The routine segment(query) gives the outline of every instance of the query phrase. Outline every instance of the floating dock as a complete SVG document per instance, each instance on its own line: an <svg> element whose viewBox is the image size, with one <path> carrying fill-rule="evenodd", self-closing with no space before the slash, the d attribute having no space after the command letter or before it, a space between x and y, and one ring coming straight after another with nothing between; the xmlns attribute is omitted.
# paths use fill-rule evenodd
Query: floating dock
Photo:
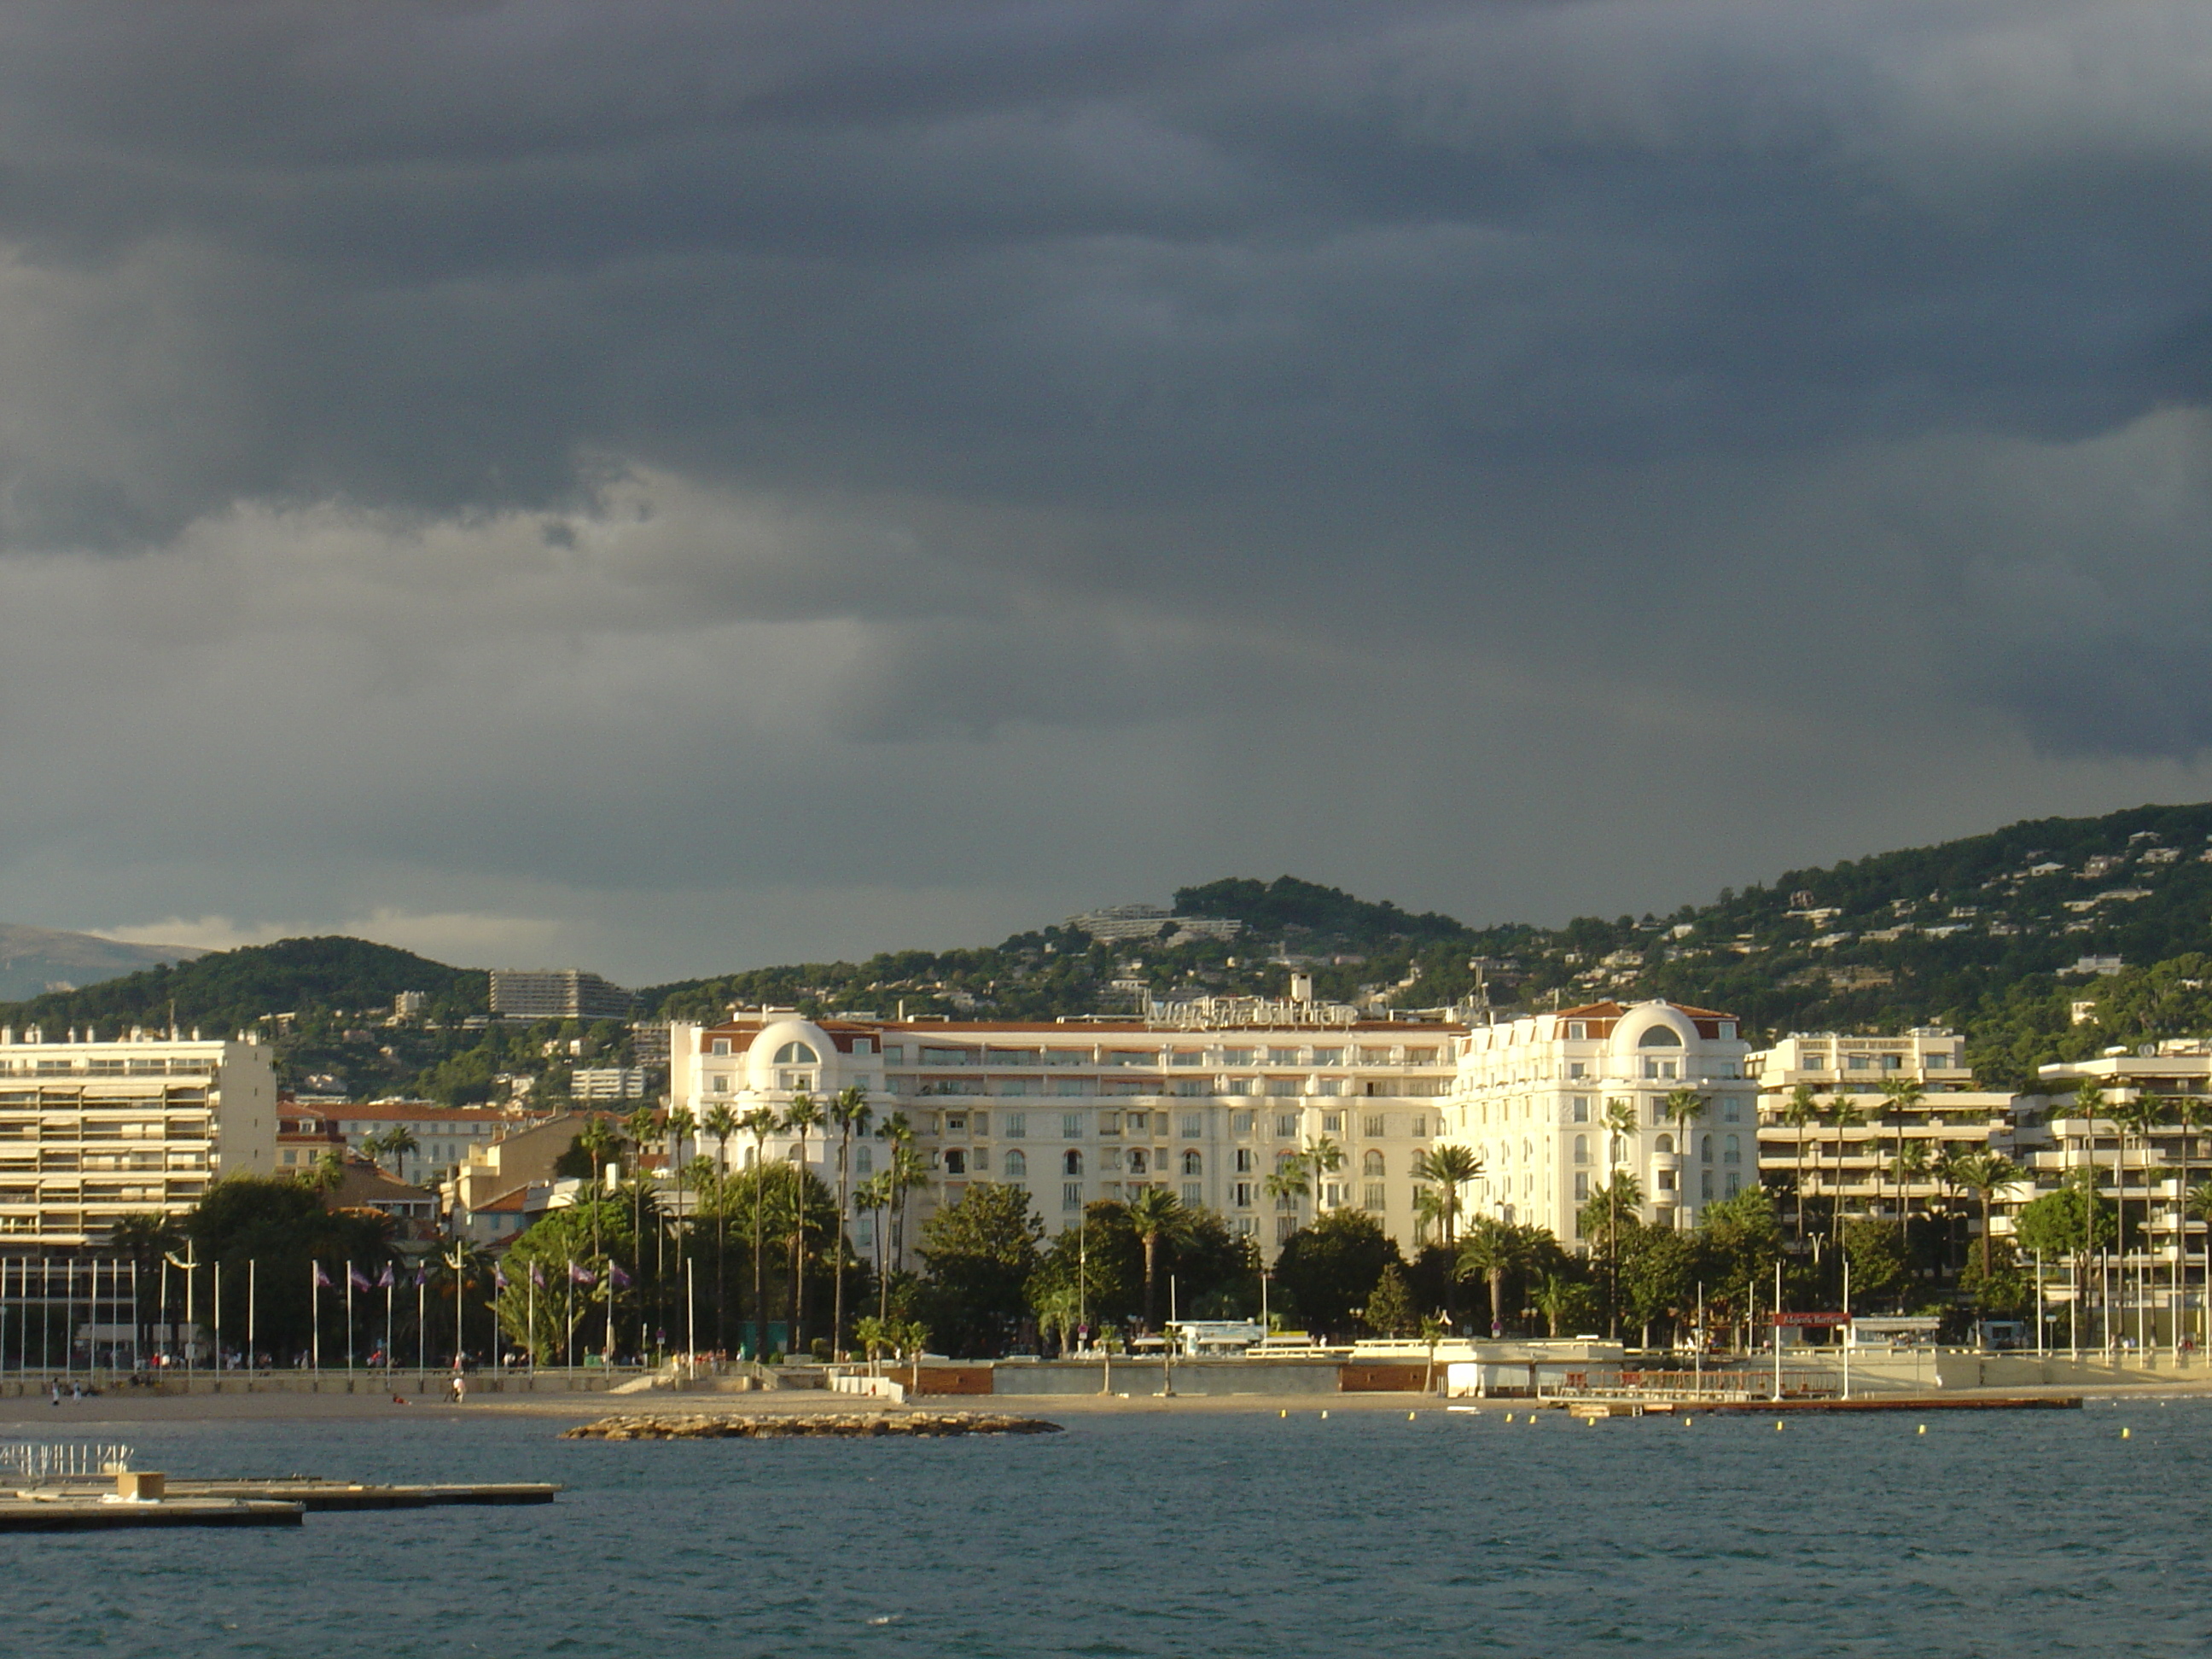
<svg viewBox="0 0 2212 1659"><path fill-rule="evenodd" d="M301 1526L306 1511L300 1503L205 1499L143 1501L122 1501L100 1496L0 1497L0 1532L47 1532L100 1530L138 1528Z"/></svg>
<svg viewBox="0 0 2212 1659"><path fill-rule="evenodd" d="M2083 1403L2081 1396L1876 1396L1861 1399L1823 1398L1735 1401L1699 1406L1693 1408L1708 1414L1731 1413L1760 1415L1801 1413L1833 1413L2079 1410Z"/></svg>
<svg viewBox="0 0 2212 1659"><path fill-rule="evenodd" d="M166 1482L164 1502L276 1504L293 1505L308 1511L382 1510L464 1505L516 1505L550 1504L562 1488L556 1483L499 1483L409 1485L348 1482L295 1475L284 1477L210 1480L171 1480ZM69 1482L42 1489L38 1495L44 1501L100 1501L113 1485Z"/></svg>

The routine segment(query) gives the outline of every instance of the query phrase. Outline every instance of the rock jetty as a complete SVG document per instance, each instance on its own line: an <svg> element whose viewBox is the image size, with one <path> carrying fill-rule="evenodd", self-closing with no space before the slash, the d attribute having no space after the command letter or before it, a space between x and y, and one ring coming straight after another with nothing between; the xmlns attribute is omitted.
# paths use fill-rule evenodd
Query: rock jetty
<svg viewBox="0 0 2212 1659"><path fill-rule="evenodd" d="M814 1412L775 1413L668 1413L611 1416L568 1429L562 1438L623 1441L713 1438L949 1437L991 1434L1045 1434L1062 1431L1060 1425L1041 1419L996 1413L849 1413Z"/></svg>

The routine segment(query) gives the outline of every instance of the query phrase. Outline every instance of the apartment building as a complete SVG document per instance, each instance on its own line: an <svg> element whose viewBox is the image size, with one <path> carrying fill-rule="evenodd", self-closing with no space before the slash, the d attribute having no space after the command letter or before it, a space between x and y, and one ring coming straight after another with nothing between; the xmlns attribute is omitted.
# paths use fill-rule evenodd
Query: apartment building
<svg viewBox="0 0 2212 1659"><path fill-rule="evenodd" d="M1703 1205L1731 1196L1758 1178L1757 1088L1745 1069L1749 1049L1730 1014L1661 1002L1627 1006L1608 1001L1474 1028L1458 1038L1455 1090L1446 1109L1449 1139L1476 1148L1485 1170L1472 1194L1478 1210L1501 1219L1545 1227L1566 1243L1578 1239L1577 1212L1617 1169L1634 1175L1644 1197L1640 1218L1650 1224L1691 1227ZM1670 1113L1668 1097L1686 1089L1702 1097L1698 1113L1686 1122ZM1628 1104L1636 1127L1626 1134L1607 1128L1607 1107L1617 1100Z"/></svg>
<svg viewBox="0 0 2212 1659"><path fill-rule="evenodd" d="M574 1068L568 1091L571 1098L579 1102L638 1101L645 1097L649 1079L645 1067L599 1066Z"/></svg>
<svg viewBox="0 0 2212 1659"><path fill-rule="evenodd" d="M2142 1243L2126 1259L2130 1268L2154 1263L2202 1263L2207 1243L2206 1223L2186 1214L2188 1192L2212 1178L2212 1039L2174 1040L2151 1045L2149 1053L2123 1051L2039 1068L2039 1095L2021 1098L2021 1115L2044 1119L2040 1143L2021 1156L2039 1191L2053 1189L2074 1170L2094 1170L2100 1191L2128 1206L2130 1237L2142 1226ZM2085 1113L2079 1091L2084 1083L2094 1085L2103 1109ZM2133 1109L2151 1103L2153 1121L2137 1121Z"/></svg>
<svg viewBox="0 0 2212 1659"><path fill-rule="evenodd" d="M1959 1033L1929 1026L1892 1036L1838 1033L1794 1034L1748 1057L1747 1066L1759 1085L1759 1152L1761 1173L1778 1188L1802 1191L1807 1201L1850 1216L1923 1213L1950 1194L1941 1176L1945 1158L1990 1150L2020 1158L2046 1145L2041 1112L2019 1112L2011 1092L1976 1091ZM1801 1085L1814 1092L1815 1116L1801 1122L1792 1103ZM1900 1100L1884 1085L1908 1082L1922 1091L1917 1101Z"/></svg>
<svg viewBox="0 0 2212 1659"><path fill-rule="evenodd" d="M391 1157L393 1171L403 1179L435 1182L467 1160L471 1147L486 1145L528 1120L516 1113L488 1107L443 1107L429 1102L351 1103L321 1109L354 1155L370 1156L368 1143L404 1127L417 1143L412 1151Z"/></svg>
<svg viewBox="0 0 2212 1659"><path fill-rule="evenodd" d="M249 1041L210 1041L143 1032L105 1042L71 1031L68 1041L48 1042L36 1027L21 1034L0 1027L0 1237L12 1248L70 1249L103 1243L117 1218L133 1212L179 1213L197 1203L218 1176L244 1173L267 1175L274 1170L279 1111L268 1050Z"/></svg>
<svg viewBox="0 0 2212 1659"><path fill-rule="evenodd" d="M710 1025L678 1024L672 1031L672 1100L702 1121L719 1107L739 1115L762 1106L781 1114L800 1091L822 1100L850 1085L866 1089L878 1117L904 1113L932 1172L931 1188L911 1201L917 1222L981 1179L1023 1186L1049 1228L1073 1224L1091 1200L1126 1200L1148 1185L1167 1185L1188 1204L1215 1210L1268 1251L1321 1211L1359 1208L1410 1248L1421 1193L1414 1161L1436 1142L1451 1087L1454 1048L1464 1026L1363 1018L1324 1004L1222 1001L1134 1018L1072 1020L1043 1024L808 1020L773 1009ZM1269 1198L1263 1183L1285 1159L1328 1140L1342 1158L1304 1199ZM835 1144L817 1130L805 1142L806 1163L834 1187ZM879 1168L881 1148L869 1143L854 1147L854 1181ZM769 1158L790 1158L799 1139L779 1132L765 1143ZM733 1165L750 1160L751 1138L735 1135L728 1150ZM871 1217L851 1218L856 1243L869 1245Z"/></svg>
<svg viewBox="0 0 2212 1659"><path fill-rule="evenodd" d="M635 1001L635 994L592 973L567 969L492 969L489 975L489 1000L492 1015L500 1019L526 1021L549 1019L628 1019Z"/></svg>

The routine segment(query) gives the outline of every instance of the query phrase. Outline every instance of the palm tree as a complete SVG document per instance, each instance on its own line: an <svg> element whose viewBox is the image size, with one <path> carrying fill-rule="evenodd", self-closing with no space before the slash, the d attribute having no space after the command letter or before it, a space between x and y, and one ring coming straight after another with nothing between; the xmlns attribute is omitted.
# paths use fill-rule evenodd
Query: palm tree
<svg viewBox="0 0 2212 1659"><path fill-rule="evenodd" d="M1884 1100L1882 1115L1893 1119L1897 1128L1897 1161L1893 1168L1903 1170L1905 1132L1911 1114L1921 1105L1925 1092L1918 1080L1907 1078L1887 1079L1877 1086ZM1898 1191L1898 1225L1901 1242L1905 1230L1908 1199L1900 1177Z"/></svg>
<svg viewBox="0 0 2212 1659"><path fill-rule="evenodd" d="M1469 1224L1455 1264L1461 1277L1482 1277L1488 1285L1493 1336L1504 1334L1504 1287L1506 1276L1525 1266L1528 1255L1526 1243L1520 1228L1494 1218L1482 1217Z"/></svg>
<svg viewBox="0 0 2212 1659"><path fill-rule="evenodd" d="M1687 1164L1691 1127L1707 1110L1706 1097L1694 1089L1685 1086L1669 1091L1662 1103L1662 1109L1666 1118L1674 1125L1681 1158ZM1678 1217L1687 1216L1686 1188L1679 1192L1683 1201L1677 1211Z"/></svg>
<svg viewBox="0 0 2212 1659"><path fill-rule="evenodd" d="M1796 1085L1780 1114L1780 1120L1792 1129L1795 1139L1796 1208L1796 1240L1802 1247L1805 1237L1805 1154L1806 1130L1818 1123L1820 1115L1816 1092L1810 1083L1802 1081Z"/></svg>
<svg viewBox="0 0 2212 1659"><path fill-rule="evenodd" d="M869 1364L873 1366L881 1352L891 1346L890 1321L875 1316L863 1316L854 1322L854 1337L862 1348Z"/></svg>
<svg viewBox="0 0 2212 1659"><path fill-rule="evenodd" d="M740 1120L728 1103L717 1103L702 1116L699 1127L702 1132L716 1138L715 1175L717 1237L716 1275L716 1346L725 1355L727 1352L726 1320L728 1304L726 1291L726 1231L728 1200L727 1153L729 1139L740 1129Z"/></svg>
<svg viewBox="0 0 2212 1659"><path fill-rule="evenodd" d="M2022 1170L2008 1158L1994 1151L1982 1150L1950 1160L1950 1176L1961 1189L1979 1198L1982 1212L1981 1266L1985 1285L1991 1270L1991 1220L1995 1197L2003 1188L2022 1178Z"/></svg>
<svg viewBox="0 0 2212 1659"><path fill-rule="evenodd" d="M1143 1189L1127 1205L1126 1216L1142 1243L1144 1253L1144 1316L1147 1333L1154 1328L1156 1267L1158 1247L1164 1239L1171 1241L1184 1236L1192 1223L1191 1214L1165 1185L1151 1185Z"/></svg>
<svg viewBox="0 0 2212 1659"><path fill-rule="evenodd" d="M894 1145L887 1172L891 1196L896 1267L902 1270L907 1233L905 1224L909 1194L927 1189L931 1185L927 1166L920 1154L908 1141Z"/></svg>
<svg viewBox="0 0 2212 1659"><path fill-rule="evenodd" d="M1461 1188L1481 1176L1484 1167L1482 1158L1474 1148L1448 1142L1419 1155L1414 1163L1416 1178L1436 1185L1442 1200L1435 1213L1443 1228L1442 1242L1448 1249L1455 1241L1457 1218L1462 1211Z"/></svg>
<svg viewBox="0 0 2212 1659"><path fill-rule="evenodd" d="M1323 1195L1322 1177L1342 1169L1345 1161L1342 1147L1325 1134L1314 1139L1306 1149L1305 1160L1313 1177L1316 1221L1320 1217Z"/></svg>
<svg viewBox="0 0 2212 1659"><path fill-rule="evenodd" d="M903 1221L904 1176L901 1173L901 1152L911 1155L915 1135L912 1124L903 1112L892 1112L875 1131L877 1139L886 1142L890 1156L884 1175L894 1178L885 1181L886 1190L890 1194L895 1229ZM897 1238L894 1265L902 1267L904 1240L902 1230Z"/></svg>
<svg viewBox="0 0 2212 1659"><path fill-rule="evenodd" d="M419 1151L420 1144L416 1135L407 1125L401 1123L392 1127L382 1137L382 1150L393 1157L393 1171L395 1178L404 1180L404 1158Z"/></svg>
<svg viewBox="0 0 2212 1659"><path fill-rule="evenodd" d="M2185 1219L2192 1218L2206 1224L2207 1239L2207 1267L2205 1291L2208 1303L2212 1303L2212 1181L2188 1189L2185 1202ZM2206 1317L2208 1323L2212 1323L2212 1307L2209 1307Z"/></svg>
<svg viewBox="0 0 2212 1659"><path fill-rule="evenodd" d="M2151 1132L2165 1121L2165 1103L2155 1095L2138 1090L2131 1098L2113 1107L2112 1114L2122 1137L2122 1155L2124 1158L2124 1136L2133 1131L2142 1152L2143 1222L2136 1240L2136 1253L2141 1259L2137 1269L2136 1303L2139 1312L2147 1305L2147 1287L2142 1281L2148 1271L2148 1248L2151 1222L2152 1198L2149 1170ZM2124 1173L2120 1190L2120 1223L2118 1230L2122 1243L2123 1284L2126 1270L2125 1187Z"/></svg>
<svg viewBox="0 0 2212 1659"><path fill-rule="evenodd" d="M2096 1192L2100 1181L2095 1153L2097 1121L2108 1115L2104 1091L2094 1079L2084 1078L2078 1083L2075 1093L2073 1111L2087 1120L2087 1143L2089 1149L2087 1178L2087 1201L2092 1219L2090 1232L2094 1236ZM2111 1317L2109 1306L2101 1308L2102 1346L2109 1346ZM2094 1238L2077 1271L2077 1279L2085 1279L2088 1260L2094 1253ZM2116 1218L2116 1243L2124 1240L2124 1209ZM2118 1173L2120 1137L2116 1134L2116 1179L2123 1179Z"/></svg>
<svg viewBox="0 0 2212 1659"><path fill-rule="evenodd" d="M1433 1315L1425 1315L1421 1317L1418 1335L1427 1352L1423 1391L1425 1395L1432 1392L1436 1351L1442 1340L1449 1334L1450 1327L1447 1322Z"/></svg>
<svg viewBox="0 0 2212 1659"><path fill-rule="evenodd" d="M1827 1123L1835 1130L1836 1173L1831 1216L1831 1249L1839 1244L1843 1207L1840 1190L1843 1183L1846 1132L1866 1126L1867 1117L1858 1097L1844 1094L1839 1087L1831 1096L1826 1115Z"/></svg>
<svg viewBox="0 0 2212 1659"><path fill-rule="evenodd" d="M885 1218L891 1203L889 1170L863 1181L854 1192L854 1208L872 1213L878 1291L878 1310L876 1320L879 1328L888 1318L887 1225ZM857 1340L860 1328L856 1322L855 1332Z"/></svg>
<svg viewBox="0 0 2212 1659"><path fill-rule="evenodd" d="M1621 1151L1624 1143L1632 1139L1639 1127L1634 1106L1629 1098L1611 1098L1607 1102L1601 1121L1607 1133L1608 1177L1605 1193L1607 1207L1607 1232L1610 1280L1608 1296L1609 1335L1618 1335L1618 1202L1621 1189L1618 1174L1622 1164ZM1637 1202L1640 1207L1641 1193L1638 1188Z"/></svg>
<svg viewBox="0 0 2212 1659"><path fill-rule="evenodd" d="M2179 1175L2176 1214L2178 1271L2185 1291L2189 1215L2187 1209L2193 1138L2212 1121L2212 1105L2198 1097L2184 1094L2170 1097L2166 1103L2171 1120L2184 1131L2179 1147ZM2175 1317L2177 1322L2176 1342L2181 1338L2178 1327L2182 1316L2178 1308ZM2207 1272L2207 1291L2212 1291L2212 1272Z"/></svg>
<svg viewBox="0 0 2212 1659"><path fill-rule="evenodd" d="M1276 1200L1279 1208L1288 1207L1295 1217L1297 1203L1311 1190L1304 1153L1289 1153L1279 1159L1276 1168L1261 1183L1264 1194Z"/></svg>
<svg viewBox="0 0 2212 1659"><path fill-rule="evenodd" d="M765 1203L767 1182L764 1152L766 1138L778 1130L781 1120L772 1109L762 1105L747 1111L739 1121L738 1127L754 1139L755 1146L751 1169L755 1204L752 1240L754 1359L757 1363L766 1354L767 1328L764 1279Z"/></svg>
<svg viewBox="0 0 2212 1659"><path fill-rule="evenodd" d="M833 1097L829 1108L830 1124L839 1132L837 1180L837 1232L836 1240L835 1282L831 1342L833 1356L841 1351L844 1325L844 1271L846 1255L845 1224L848 1211L850 1144L855 1133L866 1133L872 1115L865 1089L856 1085L844 1089Z"/></svg>
<svg viewBox="0 0 2212 1659"><path fill-rule="evenodd" d="M792 1301L791 1352L803 1355L806 1352L804 1332L804 1270L806 1212L806 1144L811 1130L825 1123L823 1109L806 1091L796 1092L782 1117L782 1127L797 1137L793 1164Z"/></svg>
<svg viewBox="0 0 2212 1659"><path fill-rule="evenodd" d="M600 1228L605 1164L620 1150L623 1141L607 1118L596 1115L589 1119L576 1139L576 1146L590 1158L592 1170L590 1195L593 1271L599 1274L605 1292L607 1316L603 1346L605 1356L611 1360L615 1345L611 1275L606 1273L601 1245Z"/></svg>
<svg viewBox="0 0 2212 1659"><path fill-rule="evenodd" d="M336 1147L323 1151L299 1177L302 1182L319 1193L326 1194L337 1189L343 1182L345 1168L343 1156Z"/></svg>
<svg viewBox="0 0 2212 1659"><path fill-rule="evenodd" d="M642 1167L645 1147L659 1135L659 1111L652 1105L640 1105L622 1120L622 1132L635 1151L630 1185L633 1206L633 1245L641 1273L644 1264L643 1206L647 1185ZM644 1352L644 1316L641 1312L640 1352ZM653 1289L659 1292L659 1278L656 1273Z"/></svg>

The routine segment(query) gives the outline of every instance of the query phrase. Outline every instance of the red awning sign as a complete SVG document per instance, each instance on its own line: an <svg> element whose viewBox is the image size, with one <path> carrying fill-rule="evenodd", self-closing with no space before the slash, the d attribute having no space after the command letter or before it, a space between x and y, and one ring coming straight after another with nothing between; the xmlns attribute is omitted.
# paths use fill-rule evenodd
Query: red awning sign
<svg viewBox="0 0 2212 1659"><path fill-rule="evenodd" d="M1802 1327L1835 1327L1850 1324L1852 1316L1838 1311L1816 1311L1813 1312L1783 1312L1773 1316L1772 1322L1778 1326Z"/></svg>

